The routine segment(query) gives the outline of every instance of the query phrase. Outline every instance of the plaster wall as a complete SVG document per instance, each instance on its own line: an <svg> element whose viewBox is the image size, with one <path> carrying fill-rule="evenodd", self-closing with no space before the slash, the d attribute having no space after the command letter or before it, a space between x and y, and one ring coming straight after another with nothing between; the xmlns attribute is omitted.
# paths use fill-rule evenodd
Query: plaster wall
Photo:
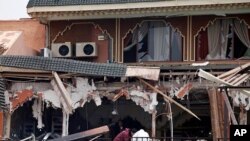
<svg viewBox="0 0 250 141"><path fill-rule="evenodd" d="M19 32L19 34L16 39L15 39L13 43L9 48L4 54L5 55L17 55L32 56L36 56L37 52L32 48L30 48L26 47L24 41L22 32Z"/></svg>
<svg viewBox="0 0 250 141"><path fill-rule="evenodd" d="M45 25L41 24L40 23L38 20L32 19L21 19L21 20L1 21L0 19L0 31L21 31L23 32L23 36L24 44L26 47L34 49L38 51L40 51L40 49L45 47Z"/></svg>

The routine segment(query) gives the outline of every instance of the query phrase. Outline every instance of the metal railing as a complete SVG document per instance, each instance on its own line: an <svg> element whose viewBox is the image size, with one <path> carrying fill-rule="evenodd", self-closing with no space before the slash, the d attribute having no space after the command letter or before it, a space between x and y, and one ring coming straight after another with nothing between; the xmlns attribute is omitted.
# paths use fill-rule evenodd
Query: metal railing
<svg viewBox="0 0 250 141"><path fill-rule="evenodd" d="M212 141L212 138L206 137L176 137L172 138L168 137L160 137L156 138L146 137L139 137L135 138L130 138L126 140L131 141L173 141L171 140L178 141ZM99 137L101 138L96 138L92 141L114 141L110 138L105 138ZM86 139L86 141L88 141L91 139Z"/></svg>
<svg viewBox="0 0 250 141"><path fill-rule="evenodd" d="M218 138L217 141L230 141L230 138Z"/></svg>

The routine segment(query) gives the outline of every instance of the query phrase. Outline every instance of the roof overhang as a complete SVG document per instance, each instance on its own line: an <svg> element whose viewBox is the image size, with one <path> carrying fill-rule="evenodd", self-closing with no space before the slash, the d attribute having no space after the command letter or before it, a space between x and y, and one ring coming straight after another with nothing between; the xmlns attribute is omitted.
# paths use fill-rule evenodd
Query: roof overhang
<svg viewBox="0 0 250 141"><path fill-rule="evenodd" d="M149 2L117 4L111 4L89 5L83 5L61 6L41 6L31 7L27 9L29 15L34 18L41 18L47 20L59 20L82 19L91 19L124 18L142 17L155 16L175 16L198 15L220 15L231 14L246 13L250 13L250 4L249 0L231 0L220 2L217 0L200 1L196 0L190 1L183 1L167 1Z"/></svg>

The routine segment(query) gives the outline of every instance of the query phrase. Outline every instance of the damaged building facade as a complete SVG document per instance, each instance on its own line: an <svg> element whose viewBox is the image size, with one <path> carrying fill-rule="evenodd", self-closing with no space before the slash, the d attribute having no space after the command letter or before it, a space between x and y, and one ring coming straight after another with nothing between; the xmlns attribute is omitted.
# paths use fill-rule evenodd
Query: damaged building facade
<svg viewBox="0 0 250 141"><path fill-rule="evenodd" d="M30 0L27 6L27 11L30 16L38 20L45 28L45 35L44 46L39 57L32 54L28 56L8 56L12 55L25 55L23 54L4 54L0 57L1 75L1 91L0 134L3 139L12 139L19 140L33 135L38 140L59 138L107 125L111 129L101 128L96 139L104 138L111 140L119 131L119 121L123 127L143 129L149 133L151 138L179 140L189 139L222 140L229 138L229 125L234 124L248 124L248 112L250 105L250 93L247 89L250 85L249 79L250 35L250 2L246 0L233 0L229 1L209 0L200 1L196 0L96 0Z"/></svg>

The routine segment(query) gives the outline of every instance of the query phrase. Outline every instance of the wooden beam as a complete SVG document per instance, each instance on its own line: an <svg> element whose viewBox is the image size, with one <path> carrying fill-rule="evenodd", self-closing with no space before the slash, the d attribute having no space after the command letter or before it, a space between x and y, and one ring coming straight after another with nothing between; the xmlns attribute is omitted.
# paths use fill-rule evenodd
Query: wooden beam
<svg viewBox="0 0 250 141"><path fill-rule="evenodd" d="M97 90L100 91L109 92L113 92L117 90L117 91L123 88L125 88L125 87L123 86L127 84L122 82L115 83L117 82L113 83L106 83L106 85L103 85L104 81L103 83L96 83ZM192 85L192 89L207 89L209 87L215 87L213 86L217 87L221 86L220 84L216 84L210 81L204 80L202 80L202 82L191 81ZM162 91L169 90L172 88L170 86L174 83L175 85L175 82L164 81L160 81L160 84L164 87L157 88ZM140 85L140 83L138 82L130 82L128 86L126 88L134 87L132 86L134 85ZM177 83L176 84L177 86Z"/></svg>
<svg viewBox="0 0 250 141"><path fill-rule="evenodd" d="M125 96L127 100L131 98L130 97L128 90L126 90L123 88L121 88L119 92L119 93L114 96L112 101L114 101L114 102L118 100L120 97Z"/></svg>
<svg viewBox="0 0 250 141"><path fill-rule="evenodd" d="M178 97L176 98L182 98L186 95L189 90L190 92L190 88L191 90L193 86L192 83L188 83L186 84L182 87L181 87L179 91L178 91L176 96Z"/></svg>
<svg viewBox="0 0 250 141"><path fill-rule="evenodd" d="M63 117L62 128L63 126L62 132L62 136L67 136L68 135L69 121L69 114L64 111L61 112L63 112L62 115L63 113Z"/></svg>
<svg viewBox="0 0 250 141"><path fill-rule="evenodd" d="M202 77L213 82L215 82L221 84L221 83L229 86L235 86L233 85L232 84L227 82L222 79L221 79L218 77L216 77L209 73L204 71L205 70L199 69L199 71L198 76ZM250 91L244 90L245 89L239 91L243 92L242 93L248 96L250 96ZM238 83L237 81L236 85Z"/></svg>
<svg viewBox="0 0 250 141"><path fill-rule="evenodd" d="M238 125L238 123L235 116L231 106L227 95L223 92L221 93L222 95L226 105L232 121L233 126L234 125ZM226 93L228 92L227 91L225 88Z"/></svg>
<svg viewBox="0 0 250 141"><path fill-rule="evenodd" d="M229 125L229 118L228 109L226 105L226 102L224 102L224 107L223 105L224 109L224 117L223 122L224 120L223 127L222 131L224 132L223 136L224 140L222 141L228 141L228 137L229 129L228 131L229 127L228 129Z"/></svg>
<svg viewBox="0 0 250 141"><path fill-rule="evenodd" d="M163 72L159 74L161 75L159 76L177 76L192 75L197 75L197 72ZM218 72L212 71L214 72L210 72L211 74L216 75L222 74L226 72L221 72L223 71Z"/></svg>
<svg viewBox="0 0 250 141"><path fill-rule="evenodd" d="M239 85L249 78L249 74L245 73L243 74L239 77L237 78L232 82L231 81L232 85L237 86Z"/></svg>
<svg viewBox="0 0 250 141"><path fill-rule="evenodd" d="M245 110L245 106L241 105L240 106L239 122L239 125L247 125L247 111Z"/></svg>
<svg viewBox="0 0 250 141"><path fill-rule="evenodd" d="M214 88L210 89L208 89L208 94L210 103L211 121L212 131L213 137L213 141L215 141L219 138L221 138L221 133L219 120L218 105L216 89Z"/></svg>
<svg viewBox="0 0 250 141"><path fill-rule="evenodd" d="M155 112L152 112L152 128L151 131L152 129L151 133L152 131L151 136L153 138L157 137L156 136L156 117L157 111L153 111Z"/></svg>
<svg viewBox="0 0 250 141"><path fill-rule="evenodd" d="M170 136L171 134L170 138L171 136L171 141L173 141L173 131L174 133L173 128L173 120L172 107L170 102L165 100L168 105L169 110L169 114L170 118L169 116L170 120L169 119L170 123ZM163 133L166 134L166 133L167 132Z"/></svg>
<svg viewBox="0 0 250 141"><path fill-rule="evenodd" d="M191 111L174 100L165 94L161 91L150 84L142 79L137 77L141 82L148 86L153 90L161 95L165 98L179 107L190 114L196 118L200 120L200 118Z"/></svg>
<svg viewBox="0 0 250 141"><path fill-rule="evenodd" d="M60 138L49 140L50 141L70 141L84 138L96 135L102 134L108 132L109 132L109 127L107 126L104 126L96 128L81 132L69 135L70 136L67 136Z"/></svg>
<svg viewBox="0 0 250 141"><path fill-rule="evenodd" d="M140 66L127 66L127 68L125 76L130 77L141 77L145 79L152 80L153 80L157 81L159 78L160 71L160 67L156 67ZM138 73L139 72L141 73Z"/></svg>
<svg viewBox="0 0 250 141"><path fill-rule="evenodd" d="M72 101L69 94L63 84L60 78L57 73L58 72L52 72L53 75L55 79L55 81L59 89L66 104L68 109L67 108L66 112L72 113L73 110Z"/></svg>
<svg viewBox="0 0 250 141"><path fill-rule="evenodd" d="M5 120L6 118L5 125L5 129L4 138L5 138L9 139L10 137L11 123L11 113L7 112L5 112Z"/></svg>
<svg viewBox="0 0 250 141"><path fill-rule="evenodd" d="M242 75L240 74L236 74L234 75L230 75L230 77L227 77L223 79L225 81L230 83L234 80L240 76Z"/></svg>
<svg viewBox="0 0 250 141"><path fill-rule="evenodd" d="M236 69L233 69L229 71L218 76L218 78L223 79L221 78L227 77L227 76L236 74L242 70L245 69L250 66L250 63L246 63L246 64L240 66L235 68Z"/></svg>

